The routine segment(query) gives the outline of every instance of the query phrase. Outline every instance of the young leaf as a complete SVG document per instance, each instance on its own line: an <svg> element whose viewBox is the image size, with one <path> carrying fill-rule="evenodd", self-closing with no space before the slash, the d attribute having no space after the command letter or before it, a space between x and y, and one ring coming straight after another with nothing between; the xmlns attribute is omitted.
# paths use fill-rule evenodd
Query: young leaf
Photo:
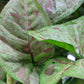
<svg viewBox="0 0 84 84"><path fill-rule="evenodd" d="M84 37L84 16L80 17L80 18L73 21L72 21L59 25L52 26L46 27L42 29L35 31L29 31L29 34L34 37L40 41L42 41L42 40L53 44L57 45L66 49L70 51L71 51L71 52L76 54L77 53L82 55L83 57L84 55L84 39L83 41ZM75 51L74 49L75 47Z"/></svg>
<svg viewBox="0 0 84 84"><path fill-rule="evenodd" d="M83 76L84 70L84 59L79 60L75 62L71 62L66 59L66 58L61 57L59 58L55 58L51 59L44 63L44 67L43 65L42 70L40 74L40 84L57 84L58 81L63 77L67 76L79 78L84 79L84 74Z"/></svg>
<svg viewBox="0 0 84 84"><path fill-rule="evenodd" d="M47 57L49 54L48 52L44 52L45 49L47 49L49 45L47 45L46 43L42 43L46 45L42 45L47 48L44 49L43 47L41 51L38 50L40 49L35 49L39 51L40 52L34 55L32 51L34 46L32 46L35 40L27 34L27 31L30 30L36 30L42 27L46 26L51 25L51 23L48 17L41 7L37 0L10 0L3 10L2 11L0 15L0 64L4 71L10 76L14 79L15 79L25 84L39 84L39 76L36 68L33 67L32 58L31 56L33 55L34 56L40 56L40 53L42 53L42 51L44 56L48 53ZM40 42L39 44L40 46L42 42ZM32 52L32 55L31 54ZM44 58L45 60L45 57Z"/></svg>
<svg viewBox="0 0 84 84"><path fill-rule="evenodd" d="M67 16L71 14L77 9L78 9L83 2L83 0L38 0L38 1L42 6L43 8L46 12L52 21L52 23L55 23L61 20Z"/></svg>

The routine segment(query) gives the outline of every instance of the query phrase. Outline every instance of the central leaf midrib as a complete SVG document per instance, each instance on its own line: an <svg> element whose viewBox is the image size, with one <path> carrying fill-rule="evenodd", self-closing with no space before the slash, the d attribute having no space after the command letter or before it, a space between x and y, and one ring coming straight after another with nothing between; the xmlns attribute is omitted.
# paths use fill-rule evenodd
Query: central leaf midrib
<svg viewBox="0 0 84 84"><path fill-rule="evenodd" d="M35 0L33 2L38 9L41 9L39 11L42 13L45 19L48 23L48 25L52 25L52 24L49 18L41 6L38 2L39 1ZM28 4L26 4L27 2L28 1L24 0L24 4L25 16L25 29L26 31L31 30L27 28L29 28L28 23L29 23L28 20L28 12L27 7L28 9ZM28 35L27 42L28 40L28 49L30 50L28 50L31 56L32 62L33 63L35 63L34 56L32 52L31 45L31 39L29 35L30 34L26 34ZM30 5L30 4L29 3L29 5Z"/></svg>
<svg viewBox="0 0 84 84"><path fill-rule="evenodd" d="M24 0L24 8L25 14L24 12L25 17L24 15L25 21L25 29L27 32L29 27L28 22L28 14L27 16L28 12L27 7L28 3L27 5L27 0ZM30 45L31 44L30 39L30 37L27 33L28 37L27 35L28 46L28 50L31 56L32 62L33 64L34 62L33 53L32 53Z"/></svg>

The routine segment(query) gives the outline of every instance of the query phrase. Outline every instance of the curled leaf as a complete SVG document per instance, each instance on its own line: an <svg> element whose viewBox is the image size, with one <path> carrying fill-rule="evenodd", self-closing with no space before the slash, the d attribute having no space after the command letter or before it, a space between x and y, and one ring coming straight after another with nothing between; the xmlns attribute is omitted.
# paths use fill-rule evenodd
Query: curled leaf
<svg viewBox="0 0 84 84"><path fill-rule="evenodd" d="M40 41L44 41L48 42L52 44L54 44L61 47L66 49L77 55L78 54L82 54L80 55L84 56L84 39L83 41L84 37L84 16L81 17L75 20L71 21L68 22L60 25L58 25L46 27L42 29L35 31L29 31L29 34L34 37L38 40Z"/></svg>

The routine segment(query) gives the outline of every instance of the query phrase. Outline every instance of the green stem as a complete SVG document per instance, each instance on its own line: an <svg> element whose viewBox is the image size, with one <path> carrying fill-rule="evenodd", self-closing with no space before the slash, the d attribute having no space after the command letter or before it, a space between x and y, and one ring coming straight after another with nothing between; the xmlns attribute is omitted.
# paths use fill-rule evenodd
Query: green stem
<svg viewBox="0 0 84 84"><path fill-rule="evenodd" d="M15 80L13 79L7 74L7 84L15 84Z"/></svg>

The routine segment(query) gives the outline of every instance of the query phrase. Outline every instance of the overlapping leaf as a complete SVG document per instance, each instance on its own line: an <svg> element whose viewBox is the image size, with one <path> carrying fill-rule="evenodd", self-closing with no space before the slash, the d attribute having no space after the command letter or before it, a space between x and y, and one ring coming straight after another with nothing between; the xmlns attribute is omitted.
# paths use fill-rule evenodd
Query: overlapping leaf
<svg viewBox="0 0 84 84"><path fill-rule="evenodd" d="M75 79L70 79L72 80L68 81L65 83L63 84L83 84L84 83L84 79L83 79L73 78Z"/></svg>
<svg viewBox="0 0 84 84"><path fill-rule="evenodd" d="M19 0L17 1L10 1L3 11L2 12L1 14L4 16L2 23L4 27L14 35L21 39L17 39L16 37L16 41L11 44L9 41L9 45L10 45L21 51L28 52L28 47L29 45L27 41L26 40L28 37L26 32L29 30L35 29L33 30L46 26L51 25L50 21L46 14L45 13L42 9L38 2L36 1L34 1L30 0L26 2L28 3L27 7L24 7L24 5L23 1L19 1ZM15 38L13 37L12 37L11 40ZM14 46L17 44L19 46ZM33 44L35 44L34 41ZM44 45L46 45L45 42ZM42 52L44 50L43 48ZM18 4L18 9L17 7ZM42 17L42 21L41 19ZM7 35L9 35L8 33ZM32 41L31 39L30 41ZM25 8L22 8L23 7ZM39 10L40 9L42 10ZM27 21L28 20L30 21ZM9 26L6 26L7 25ZM16 42L18 43L15 43Z"/></svg>
<svg viewBox="0 0 84 84"><path fill-rule="evenodd" d="M55 58L51 59L44 63L44 67L43 65L42 70L40 76L40 84L57 84L58 81L63 77L68 76L73 77L80 78L84 79L84 74L83 76L84 70L84 59L79 60L75 62L71 62L69 61L65 58L61 57L62 58Z"/></svg>
<svg viewBox="0 0 84 84"><path fill-rule="evenodd" d="M34 31L30 31L29 34L34 37L40 41L44 40L44 41L57 45L66 49L72 52L73 53L74 53L76 54L77 53L82 55L84 58L84 39L83 41L84 37L84 16L80 17L80 18L73 21L68 22L63 24L54 26L46 27L40 30ZM75 53L75 51L77 52ZM74 49L75 47L75 50Z"/></svg>
<svg viewBox="0 0 84 84"><path fill-rule="evenodd" d="M38 0L38 1L42 6L43 8L46 12L52 21L54 23L55 23L61 20L75 11L76 9L80 7L80 6L83 2L83 0Z"/></svg>
<svg viewBox="0 0 84 84"><path fill-rule="evenodd" d="M40 42L36 40L34 40L31 44L31 48L34 56L34 60L40 64L44 62L48 59L54 56L54 46L49 44L49 43Z"/></svg>
<svg viewBox="0 0 84 84"><path fill-rule="evenodd" d="M36 50L34 46L32 46L33 44L35 45L37 41L34 42L35 39L32 38L28 36L27 31L30 30L35 30L45 26L51 25L51 23L48 17L43 10L40 5L36 0L10 0L3 10L2 11L0 17L0 64L5 71L6 72L12 77L17 80L23 83L28 84L39 84L39 78L37 70L33 66L30 51L31 48L33 56L40 56L40 53L42 54L42 52L44 56L47 55L48 57L49 53L51 57L52 55L53 48L51 51L52 52L46 52L44 51L48 48L52 48L52 44L51 46L50 46L45 43L42 42L38 44L39 47L42 43L44 47L40 52L37 47ZM38 53L36 55L35 49L37 52L38 49ZM36 61L38 61L37 59Z"/></svg>

